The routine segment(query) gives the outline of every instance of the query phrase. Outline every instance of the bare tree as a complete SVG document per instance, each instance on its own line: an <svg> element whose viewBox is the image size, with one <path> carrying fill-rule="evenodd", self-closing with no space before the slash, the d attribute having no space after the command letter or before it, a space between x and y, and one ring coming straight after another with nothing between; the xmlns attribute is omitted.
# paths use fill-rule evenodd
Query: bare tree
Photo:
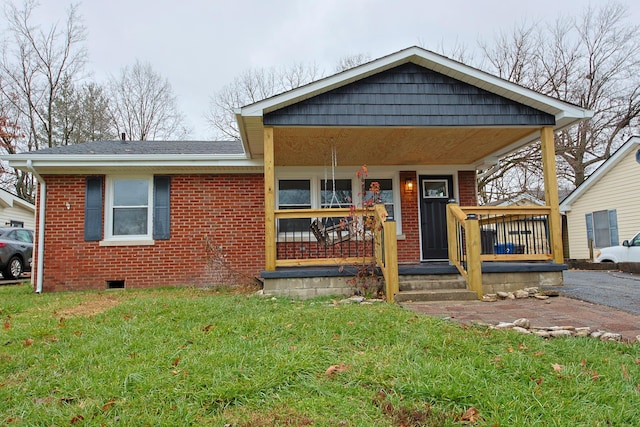
<svg viewBox="0 0 640 427"><path fill-rule="evenodd" d="M119 76L110 78L110 110L113 124L118 134L125 133L127 138L131 140L182 139L189 133L184 126L184 117L179 111L173 91L167 79L163 78L153 70L150 64L137 61L132 67L124 67Z"/></svg>
<svg viewBox="0 0 640 427"><path fill-rule="evenodd" d="M551 25L520 25L509 34L501 34L493 45L483 44L482 49L490 70L501 77L535 90L594 111L594 119L558 133L555 140L558 159L558 175L562 185L573 187L580 185L594 168L613 153L638 127L640 114L640 31L638 26L630 24L626 18L626 8L616 3L609 3L598 9L587 8L580 18L561 18ZM539 148L530 147L504 159L499 168L485 172L479 186L485 200L494 197L491 189L508 187L495 181L514 175L533 176L524 172L541 172ZM534 183L524 188L536 188Z"/></svg>
<svg viewBox="0 0 640 427"><path fill-rule="evenodd" d="M235 109L262 100L279 93L305 85L321 77L321 73L315 64L307 66L300 64L295 64L287 68L278 68L256 69L249 70L237 77L229 84L225 86L210 99L209 110L206 116L207 121L216 134L216 138L233 139L239 139L240 137L235 120Z"/></svg>
<svg viewBox="0 0 640 427"><path fill-rule="evenodd" d="M0 74L4 82L0 87L1 93L21 114L21 128L24 133L22 150L28 150L59 145L62 141L56 140L54 131L55 101L64 89L64 81L78 78L83 69L86 59L86 50L82 43L85 39L85 29L81 22L75 5L70 6L62 29L55 23L46 30L34 24L32 15L37 6L36 0L26 0L21 9L9 2L5 10L11 40L6 42L0 66Z"/></svg>
<svg viewBox="0 0 640 427"><path fill-rule="evenodd" d="M354 54L352 55L348 55L341 58L336 65L334 69L336 73L339 72L345 71L349 69L353 68L371 61L371 58L369 54Z"/></svg>

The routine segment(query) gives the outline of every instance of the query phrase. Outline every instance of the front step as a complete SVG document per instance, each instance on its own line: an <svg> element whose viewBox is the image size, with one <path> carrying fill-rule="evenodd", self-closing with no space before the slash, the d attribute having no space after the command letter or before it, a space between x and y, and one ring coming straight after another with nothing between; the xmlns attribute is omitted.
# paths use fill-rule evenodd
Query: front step
<svg viewBox="0 0 640 427"><path fill-rule="evenodd" d="M466 282L462 276L455 274L445 274L443 275L422 275L400 276L399 288L400 292L394 297L397 302L413 302L444 301L477 300L477 294L467 288Z"/></svg>
<svg viewBox="0 0 640 427"><path fill-rule="evenodd" d="M434 290L403 291L395 295L395 302L425 302L448 301L460 301L477 300L477 294L471 290L463 289L438 289Z"/></svg>

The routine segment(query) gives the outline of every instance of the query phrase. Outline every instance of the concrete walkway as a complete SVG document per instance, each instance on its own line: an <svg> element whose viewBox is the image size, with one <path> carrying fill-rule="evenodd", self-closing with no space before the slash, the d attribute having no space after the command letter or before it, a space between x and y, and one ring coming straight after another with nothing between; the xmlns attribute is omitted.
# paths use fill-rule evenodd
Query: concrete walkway
<svg viewBox="0 0 640 427"><path fill-rule="evenodd" d="M495 302L467 301L415 303L401 303L403 307L430 316L446 318L466 324L479 323L496 325L501 322L511 322L520 318L528 318L533 326L562 326L589 327L593 330L600 330L622 334L624 340L635 342L640 334L640 316L606 306L566 297L560 296L542 300L533 298L509 300L502 300ZM562 286L556 289L562 292Z"/></svg>

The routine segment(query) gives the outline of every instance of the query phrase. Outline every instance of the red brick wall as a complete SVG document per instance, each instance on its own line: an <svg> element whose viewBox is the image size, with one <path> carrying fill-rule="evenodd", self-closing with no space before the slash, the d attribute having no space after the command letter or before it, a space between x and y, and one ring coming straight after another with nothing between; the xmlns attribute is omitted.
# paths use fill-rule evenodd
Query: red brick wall
<svg viewBox="0 0 640 427"><path fill-rule="evenodd" d="M401 171L399 175L400 176L402 223L402 231L405 237L405 240L398 240L398 262L420 262L420 248L421 240L419 226L419 213L418 202L419 186L415 171ZM405 180L412 177L414 184L414 188L412 192L405 191Z"/></svg>
<svg viewBox="0 0 640 427"><path fill-rule="evenodd" d="M458 171L458 180L459 202L459 206L477 206L477 194L476 171Z"/></svg>
<svg viewBox="0 0 640 427"><path fill-rule="evenodd" d="M84 210L85 176L66 175L56 176L44 176L47 185L43 291L56 291L91 289L105 289L107 281L124 280L127 288L179 285L203 286L211 284L242 280L243 276L257 276L264 267L264 187L262 175L172 175L171 188L171 240L156 240L154 246L100 246L99 242L84 242ZM207 251L207 241L215 249L216 256Z"/></svg>

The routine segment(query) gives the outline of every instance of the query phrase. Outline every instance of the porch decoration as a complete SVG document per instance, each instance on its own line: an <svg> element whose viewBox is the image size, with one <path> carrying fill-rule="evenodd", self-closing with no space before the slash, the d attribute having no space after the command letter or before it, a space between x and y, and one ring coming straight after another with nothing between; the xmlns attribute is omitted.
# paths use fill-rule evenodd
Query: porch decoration
<svg viewBox="0 0 640 427"><path fill-rule="evenodd" d="M317 218L312 221L310 225L310 229L317 241L326 247L335 245L347 241L351 239L351 233L349 225L349 220L346 218L336 218L331 217L327 218ZM334 143L332 141L331 148L331 173L332 193L328 208L338 207L342 208L341 204L336 192L335 173L335 169L337 165L337 151ZM324 187L326 192L328 180L326 167L325 166Z"/></svg>

